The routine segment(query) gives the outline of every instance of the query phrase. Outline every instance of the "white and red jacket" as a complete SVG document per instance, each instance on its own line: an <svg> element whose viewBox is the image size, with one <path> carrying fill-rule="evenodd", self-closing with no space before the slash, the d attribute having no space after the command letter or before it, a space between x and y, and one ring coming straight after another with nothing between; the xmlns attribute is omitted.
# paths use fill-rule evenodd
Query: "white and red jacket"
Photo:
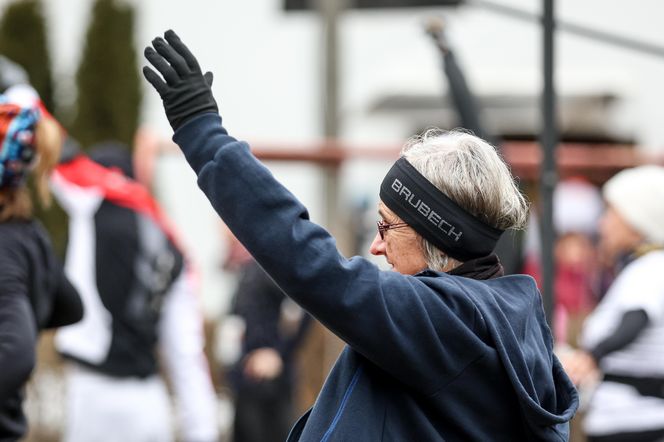
<svg viewBox="0 0 664 442"><path fill-rule="evenodd" d="M102 374L114 377L147 379L159 373L157 353L163 361L178 403L179 423L186 440L214 440L217 436L215 395L205 354L202 320L192 278L172 230L158 205L144 186L124 176L119 170L106 168L80 155L57 167L52 178L53 193L69 216L69 235L65 271L81 294L85 308L84 318L79 324L59 329L55 341L58 351L66 357Z"/></svg>

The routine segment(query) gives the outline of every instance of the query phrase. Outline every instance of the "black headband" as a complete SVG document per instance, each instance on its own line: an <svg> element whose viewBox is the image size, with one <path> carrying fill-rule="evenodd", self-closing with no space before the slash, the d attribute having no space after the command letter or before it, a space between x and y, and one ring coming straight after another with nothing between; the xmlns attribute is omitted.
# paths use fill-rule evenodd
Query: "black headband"
<svg viewBox="0 0 664 442"><path fill-rule="evenodd" d="M486 224L463 209L433 185L404 158L400 157L388 172L380 186L380 197L383 203L424 238L453 258L462 261L485 256L492 252L503 231Z"/></svg>

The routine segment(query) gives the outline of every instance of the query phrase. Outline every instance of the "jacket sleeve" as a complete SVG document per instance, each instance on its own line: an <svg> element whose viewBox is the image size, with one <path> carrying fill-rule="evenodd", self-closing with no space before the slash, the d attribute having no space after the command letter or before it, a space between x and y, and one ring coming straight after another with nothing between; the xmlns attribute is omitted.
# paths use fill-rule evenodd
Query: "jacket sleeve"
<svg viewBox="0 0 664 442"><path fill-rule="evenodd" d="M58 285L55 293L53 307L50 319L44 328L55 328L73 324L79 321L83 318L83 308L82 301L78 292L67 278L62 268L58 266Z"/></svg>
<svg viewBox="0 0 664 442"><path fill-rule="evenodd" d="M81 320L83 316L83 307L81 299L78 292L74 287L66 276L61 263L55 256L50 240L45 229L40 224L37 230L42 245L42 249L48 255L49 269L53 277L54 284L53 291L53 301L49 315L44 323L39 324L39 328L55 328L73 324Z"/></svg>
<svg viewBox="0 0 664 442"><path fill-rule="evenodd" d="M358 352L405 383L430 394L454 378L467 366L482 355L486 347L476 335L469 330L477 313L472 305L460 302L454 297L444 297L427 287L423 279L380 270L367 260L357 257L346 259L338 251L334 239L321 227L310 221L306 208L272 176L270 172L251 155L248 145L229 136L221 124L220 117L215 114L205 114L190 121L177 131L174 137L197 175L199 185L228 226L282 290ZM454 287L455 281L451 278L438 278L436 284Z"/></svg>
<svg viewBox="0 0 664 442"><path fill-rule="evenodd" d="M611 353L619 350L625 347L631 343L645 330L649 323L649 319L646 311L642 309L637 310L631 310L624 313L616 329L606 338L589 350L596 362L599 362L602 358Z"/></svg>
<svg viewBox="0 0 664 442"><path fill-rule="evenodd" d="M211 380L208 362L204 353L203 319L199 309L197 298L192 289L192 282L183 269L166 296L159 325L159 344L162 358L175 393L177 410L182 437L185 442L202 442L218 440L216 405L216 397Z"/></svg>
<svg viewBox="0 0 664 442"><path fill-rule="evenodd" d="M0 405L7 398L17 392L28 379L35 364L35 349L37 337L36 323L28 297L26 275L18 261L13 258L7 259L5 248L4 257L0 261L3 268L0 277Z"/></svg>

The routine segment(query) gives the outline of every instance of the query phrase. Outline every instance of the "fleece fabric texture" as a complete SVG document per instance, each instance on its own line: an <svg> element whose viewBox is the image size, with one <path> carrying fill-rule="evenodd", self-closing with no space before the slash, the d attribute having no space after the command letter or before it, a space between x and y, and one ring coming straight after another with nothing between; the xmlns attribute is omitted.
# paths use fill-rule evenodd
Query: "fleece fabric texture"
<svg viewBox="0 0 664 442"><path fill-rule="evenodd" d="M568 423L578 407L578 395L552 351L552 338L544 316L540 295L532 278L525 276L510 276L481 281L429 271L412 276L381 270L363 257L344 258L338 251L334 240L323 228L310 221L306 208L251 154L248 145L229 136L217 114L205 114L192 119L173 135L198 177L198 183L224 221L284 292L347 343L311 410L297 422L289 437L289 441L499 441L563 441L568 439Z"/></svg>

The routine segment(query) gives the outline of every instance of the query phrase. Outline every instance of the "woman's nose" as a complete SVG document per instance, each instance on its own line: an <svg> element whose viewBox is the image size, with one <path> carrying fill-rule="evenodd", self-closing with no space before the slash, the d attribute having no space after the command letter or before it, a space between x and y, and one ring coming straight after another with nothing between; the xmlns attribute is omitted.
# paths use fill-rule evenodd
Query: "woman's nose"
<svg viewBox="0 0 664 442"><path fill-rule="evenodd" d="M381 238L379 233L376 233L376 235L371 245L369 250L371 254L376 256L385 255L385 241Z"/></svg>

